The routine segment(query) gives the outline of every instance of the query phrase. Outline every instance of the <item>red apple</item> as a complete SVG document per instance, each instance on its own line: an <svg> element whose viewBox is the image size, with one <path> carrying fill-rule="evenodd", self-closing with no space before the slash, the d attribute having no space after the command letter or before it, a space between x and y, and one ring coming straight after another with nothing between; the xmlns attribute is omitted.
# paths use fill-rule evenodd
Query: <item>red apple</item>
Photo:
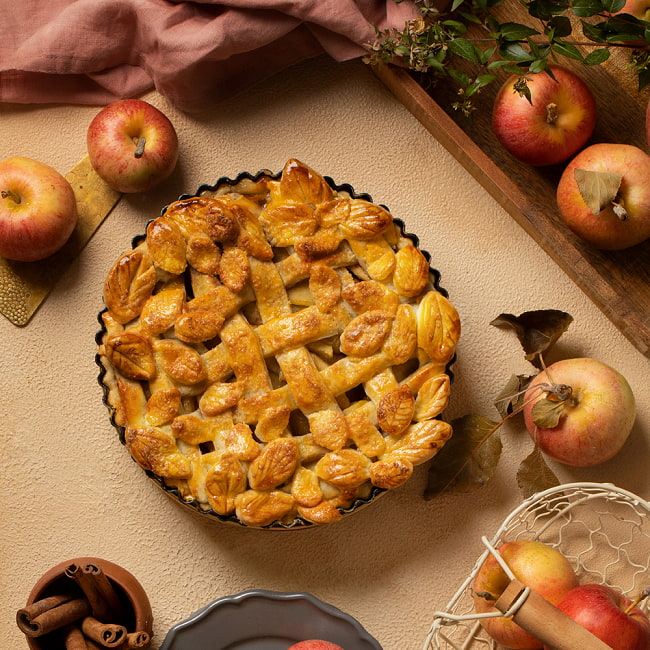
<svg viewBox="0 0 650 650"><path fill-rule="evenodd" d="M635 606L626 612L633 602L617 590L606 585L594 584L584 584L569 591L556 605L562 611L609 646L614 650L650 650L650 620L640 608ZM546 650L553 650L550 646L545 646Z"/></svg>
<svg viewBox="0 0 650 650"><path fill-rule="evenodd" d="M78 217L75 194L69 182L57 171L48 165L26 157L12 157L0 162L0 256L13 260L30 262L44 259L59 250L66 242L74 230Z"/></svg>
<svg viewBox="0 0 650 650"><path fill-rule="evenodd" d="M550 66L552 77L546 71L529 75L527 84L530 92L530 101L516 91L515 85L520 78L516 75L507 80L500 89L494 103L492 118L492 127L497 138L506 149L520 161L536 166L552 165L568 159L583 147L592 134L596 124L597 110L595 99L586 83L574 73L561 67Z"/></svg>
<svg viewBox="0 0 650 650"><path fill-rule="evenodd" d="M527 430L542 452L559 461L572 466L585 467L596 465L610 459L619 452L629 435L635 421L636 409L634 395L626 379L618 372L606 364L592 358L572 358L556 362L540 373L532 380L524 397L524 419ZM569 387L561 399L549 389L554 386ZM548 406L552 409L547 422L544 411Z"/></svg>
<svg viewBox="0 0 650 650"><path fill-rule="evenodd" d="M90 162L97 173L110 187L120 192L130 193L148 190L168 177L176 166L179 148L177 134L171 122L160 110L148 103L137 99L126 99L111 103L97 114L90 124L87 133L87 145Z"/></svg>
<svg viewBox="0 0 650 650"><path fill-rule="evenodd" d="M579 237L597 248L604 250L621 250L643 242L650 236L650 156L636 146L616 143L598 143L584 149L567 165L560 179L557 189L557 203L560 215L569 228ZM584 179L576 178L576 170L583 175ZM606 188L604 194L600 188Z"/></svg>
<svg viewBox="0 0 650 650"><path fill-rule="evenodd" d="M553 547L538 541L528 540L503 542L497 549L502 558L519 581L553 604L557 603L567 592L578 585L577 577L570 563L560 551ZM497 612L494 603L511 582L495 558L490 553L479 569L473 583L473 596L476 613ZM542 647L542 643L508 617L499 616L494 618L479 619L488 634L501 645L517 650L534 650Z"/></svg>
<svg viewBox="0 0 650 650"><path fill-rule="evenodd" d="M344 650L341 646L335 644L324 640L305 640L292 645L287 650Z"/></svg>

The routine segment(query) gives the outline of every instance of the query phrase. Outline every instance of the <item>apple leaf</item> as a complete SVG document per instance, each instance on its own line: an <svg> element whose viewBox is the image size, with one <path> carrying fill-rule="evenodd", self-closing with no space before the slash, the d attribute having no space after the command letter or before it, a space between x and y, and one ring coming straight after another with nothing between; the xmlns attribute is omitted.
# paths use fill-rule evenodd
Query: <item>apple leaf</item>
<svg viewBox="0 0 650 650"><path fill-rule="evenodd" d="M547 428L555 428L558 424L561 417L564 411L565 405L564 401L560 401L543 397L534 404L531 412L534 422L538 427Z"/></svg>
<svg viewBox="0 0 650 650"><path fill-rule="evenodd" d="M428 472L428 478L423 497L428 500L449 489L465 490L485 485L493 476L500 458L502 447L501 439L497 431L499 424L485 417L470 414L452 421L453 434L451 438L431 461Z"/></svg>
<svg viewBox="0 0 650 650"><path fill-rule="evenodd" d="M531 376L519 375L512 375L504 387L496 398L494 404L502 418L504 419L516 412L523 406L523 400L525 392L532 378Z"/></svg>
<svg viewBox="0 0 650 650"><path fill-rule="evenodd" d="M521 463L517 473L517 483L524 499L544 490L557 486L561 483L546 462L539 448L536 445L533 450Z"/></svg>
<svg viewBox="0 0 650 650"><path fill-rule="evenodd" d="M602 210L614 201L618 193L622 179L622 175L617 173L587 170L575 168L574 173L574 177L581 195L587 206L594 215L598 216Z"/></svg>
<svg viewBox="0 0 650 650"><path fill-rule="evenodd" d="M543 369L539 357L550 348L568 328L573 321L573 317L569 314L559 310L548 309L527 311L517 316L503 312L489 324L498 327L509 327L513 329L523 347L526 359L539 369Z"/></svg>

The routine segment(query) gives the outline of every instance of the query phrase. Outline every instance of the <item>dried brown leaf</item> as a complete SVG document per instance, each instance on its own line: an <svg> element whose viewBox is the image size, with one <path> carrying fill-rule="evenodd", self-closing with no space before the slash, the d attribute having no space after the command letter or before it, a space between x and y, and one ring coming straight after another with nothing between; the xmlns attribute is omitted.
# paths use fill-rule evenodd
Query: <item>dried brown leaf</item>
<svg viewBox="0 0 650 650"><path fill-rule="evenodd" d="M538 492L557 486L561 483L547 464L537 445L533 450L522 462L517 473L517 482L523 498L527 498Z"/></svg>
<svg viewBox="0 0 650 650"><path fill-rule="evenodd" d="M577 167L574 171L574 177L581 195L587 206L594 215L598 216L602 210L614 201L618 193L622 179L622 175L617 173L579 169Z"/></svg>
<svg viewBox="0 0 650 650"><path fill-rule="evenodd" d="M512 375L496 398L494 403L497 410L502 418L506 418L519 410L523 405L525 392L529 385L531 380L531 376L519 375Z"/></svg>
<svg viewBox="0 0 650 650"><path fill-rule="evenodd" d="M554 428L557 426L565 408L565 402L554 399L550 399L546 397L542 397L534 404L531 412L532 414L534 423L539 427L546 428Z"/></svg>
<svg viewBox="0 0 650 650"><path fill-rule="evenodd" d="M453 435L434 458L429 467L427 484L424 493L424 499L430 499L449 489L464 490L484 485L492 478L500 458L502 446L497 423L485 417L470 414L452 421Z"/></svg>
<svg viewBox="0 0 650 650"><path fill-rule="evenodd" d="M498 327L509 327L514 330L524 350L526 359L539 369L541 369L541 363L538 357L552 347L559 338L568 328L574 319L570 314L559 310L548 309L527 311L517 316L503 312L489 324Z"/></svg>

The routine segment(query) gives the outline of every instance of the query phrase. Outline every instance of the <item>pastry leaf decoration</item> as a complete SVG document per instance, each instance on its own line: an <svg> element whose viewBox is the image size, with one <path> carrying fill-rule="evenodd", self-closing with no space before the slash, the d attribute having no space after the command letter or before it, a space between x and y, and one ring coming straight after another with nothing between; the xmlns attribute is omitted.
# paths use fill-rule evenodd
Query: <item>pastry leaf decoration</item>
<svg viewBox="0 0 650 650"><path fill-rule="evenodd" d="M600 212L615 201L619 190L622 179L622 175L617 173L588 170L576 168L574 171L574 176L580 193L588 208L594 215L598 216Z"/></svg>

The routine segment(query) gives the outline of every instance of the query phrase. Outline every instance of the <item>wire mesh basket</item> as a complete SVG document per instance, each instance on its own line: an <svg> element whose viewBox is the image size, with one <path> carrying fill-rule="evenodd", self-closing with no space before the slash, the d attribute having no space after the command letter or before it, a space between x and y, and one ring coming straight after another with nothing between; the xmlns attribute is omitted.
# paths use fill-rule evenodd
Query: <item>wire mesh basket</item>
<svg viewBox="0 0 650 650"><path fill-rule="evenodd" d="M502 647L487 636L474 612L472 585L477 572L491 550L503 542L520 539L538 540L557 548L566 556L577 573L581 583L601 583L617 587L632 600L650 585L650 502L611 484L595 483L570 483L546 490L527 499L507 517L491 540L483 539L487 549L477 560L470 574L447 605L444 611L436 612L422 650L494 650ZM640 605L647 614L649 598Z"/></svg>

